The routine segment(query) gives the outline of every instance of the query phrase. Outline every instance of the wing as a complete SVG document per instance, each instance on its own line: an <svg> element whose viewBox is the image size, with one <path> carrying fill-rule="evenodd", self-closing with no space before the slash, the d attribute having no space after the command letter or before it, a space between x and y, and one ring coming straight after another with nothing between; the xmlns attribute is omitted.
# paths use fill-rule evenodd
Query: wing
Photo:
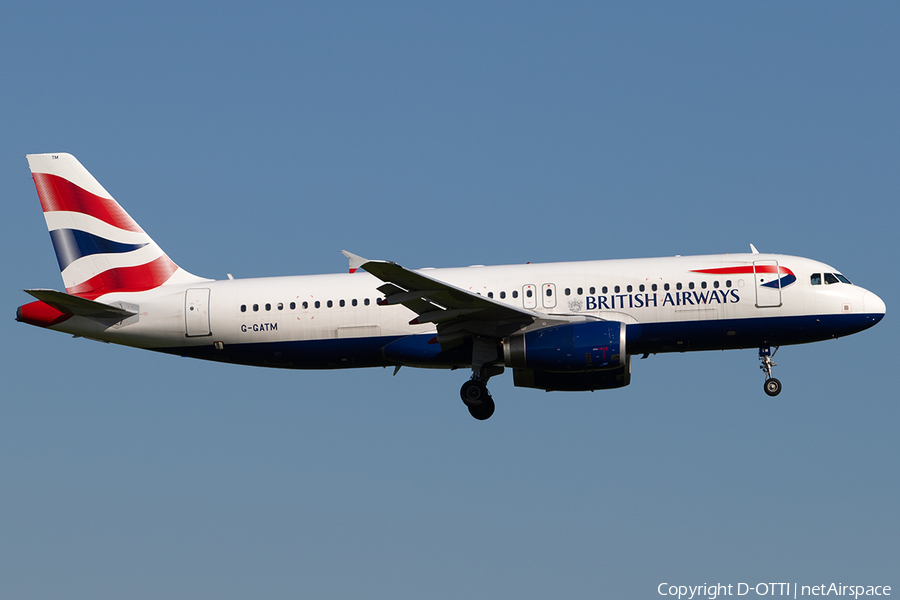
<svg viewBox="0 0 900 600"><path fill-rule="evenodd" d="M393 262L368 260L342 250L350 261L351 269L355 266L368 272L386 283L377 289L386 296L379 303L383 305L403 305L418 315L409 324L435 323L438 333L433 343L450 344L470 336L484 336L494 338L502 338L534 323L537 319L548 320L547 316L530 310L507 305L405 268Z"/></svg>

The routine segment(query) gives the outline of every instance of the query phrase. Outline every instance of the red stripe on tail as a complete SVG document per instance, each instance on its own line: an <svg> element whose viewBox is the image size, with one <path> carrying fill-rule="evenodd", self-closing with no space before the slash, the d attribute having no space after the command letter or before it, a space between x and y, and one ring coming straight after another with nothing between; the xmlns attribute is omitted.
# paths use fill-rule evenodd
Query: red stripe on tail
<svg viewBox="0 0 900 600"><path fill-rule="evenodd" d="M134 292L143 291L155 288L165 283L178 268L176 264L164 255L144 265L114 268L103 272L78 285L66 289L67 293L94 300L100 296L114 292Z"/></svg>
<svg viewBox="0 0 900 600"><path fill-rule="evenodd" d="M98 219L121 229L134 232L144 232L137 224L115 201L97 196L61 177L45 173L34 173L33 177L39 198L44 212L57 211L67 211L83 213Z"/></svg>

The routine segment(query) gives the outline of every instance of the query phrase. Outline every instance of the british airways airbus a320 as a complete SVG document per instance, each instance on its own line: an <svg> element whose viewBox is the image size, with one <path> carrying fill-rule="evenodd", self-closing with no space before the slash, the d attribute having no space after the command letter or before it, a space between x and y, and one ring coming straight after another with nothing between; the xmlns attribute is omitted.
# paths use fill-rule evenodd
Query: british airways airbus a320
<svg viewBox="0 0 900 600"><path fill-rule="evenodd" d="M515 385L546 390L582 391L618 388L630 384L631 356L666 352L758 348L768 396L776 396L783 386L772 375L774 347L838 338L867 329L883 319L886 304L875 294L853 284L833 267L807 258L759 253L717 255L411 270L392 262L365 259L348 252L350 274L216 280L194 276L176 265L72 155L60 153L27 156L67 292L39 289L25 290L38 300L17 308L18 321L87 338L190 357L248 365L301 369L376 367L471 368L472 375L459 392L472 417L483 421L495 412L486 383L510 367Z"/></svg>

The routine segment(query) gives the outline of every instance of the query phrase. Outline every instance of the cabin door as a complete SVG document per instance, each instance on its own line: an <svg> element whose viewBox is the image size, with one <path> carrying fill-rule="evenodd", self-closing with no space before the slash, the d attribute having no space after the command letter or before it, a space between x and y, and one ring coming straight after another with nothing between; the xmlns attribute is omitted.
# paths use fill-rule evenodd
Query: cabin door
<svg viewBox="0 0 900 600"><path fill-rule="evenodd" d="M209 319L209 302L210 290L206 287L201 289L188 289L185 293L185 328L187 337L207 336L211 335Z"/></svg>
<svg viewBox="0 0 900 600"><path fill-rule="evenodd" d="M756 293L756 308L780 307L782 305L781 288L781 279L779 273L778 260L759 260L753 262L754 272L754 281Z"/></svg>

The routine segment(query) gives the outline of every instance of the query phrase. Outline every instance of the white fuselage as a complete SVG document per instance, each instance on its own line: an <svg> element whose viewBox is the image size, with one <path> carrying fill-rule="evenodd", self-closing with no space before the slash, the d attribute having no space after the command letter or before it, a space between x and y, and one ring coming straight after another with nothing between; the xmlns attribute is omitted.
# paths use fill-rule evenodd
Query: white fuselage
<svg viewBox="0 0 900 600"><path fill-rule="evenodd" d="M717 255L514 265L420 270L430 277L500 302L549 315L582 316L625 323L629 328L629 353L778 345L838 337L867 327L865 315L884 315L884 304L874 293L847 283L811 285L812 274L837 273L832 267L810 259L772 254L726 254ZM367 354L384 341L416 335L434 336L434 324L410 325L416 314L401 305L378 306L380 280L363 271L356 273L211 281L181 285L168 285L145 292L109 294L97 299L108 304L120 302L139 307L139 316L110 326L77 316L52 328L115 343L232 362L306 368L396 364L398 360L351 359L355 339ZM290 352L289 345L330 341L344 340L337 345L307 348L299 357L319 353L322 359L305 364ZM754 264L787 267L796 279L778 284L779 274L747 272ZM811 322L791 318L832 318L821 330L810 331ZM253 352L232 355L229 350L239 347L258 349L265 357L247 359ZM772 323L783 323L788 330L780 340ZM697 271L738 270L742 273L703 273ZM769 324L761 334L753 320ZM340 346L336 356L322 356ZM434 366L459 366L438 361ZM691 339L692 328L701 338Z"/></svg>

